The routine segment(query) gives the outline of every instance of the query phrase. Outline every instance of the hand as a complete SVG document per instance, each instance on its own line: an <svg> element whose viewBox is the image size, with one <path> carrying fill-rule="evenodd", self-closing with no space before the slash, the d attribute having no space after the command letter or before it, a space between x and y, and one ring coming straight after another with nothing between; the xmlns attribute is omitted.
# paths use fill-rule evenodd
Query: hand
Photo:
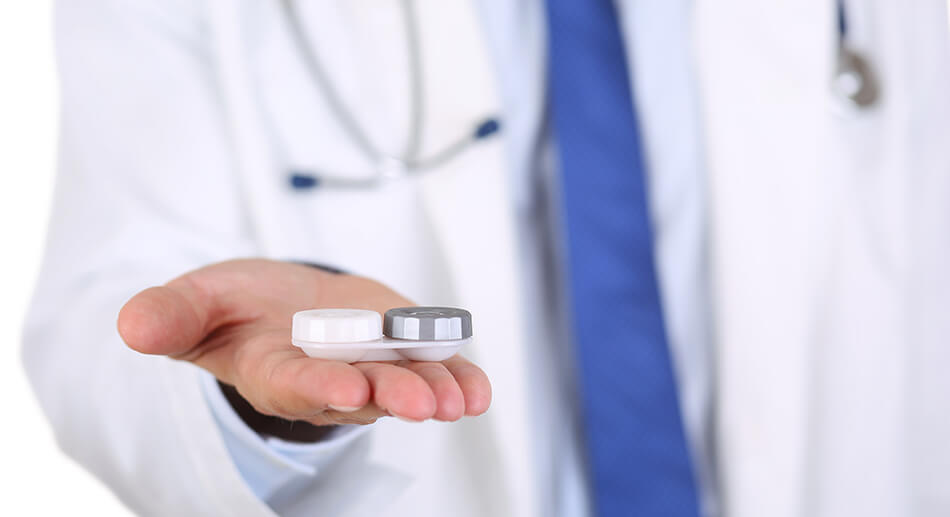
<svg viewBox="0 0 950 517"><path fill-rule="evenodd" d="M333 307L370 309L378 312L413 304L385 286L366 278L328 273L308 266L265 260L248 259L215 264L190 272L161 287L148 288L130 299L118 314L118 331L129 347L142 353L163 355L197 364L236 389L259 413L321 425L350 423L367 424L386 414L413 421L431 419L451 421L484 413L491 402L490 381L481 369L458 355L442 362L357 363L353 364L310 358L291 344L291 322L294 311Z"/></svg>

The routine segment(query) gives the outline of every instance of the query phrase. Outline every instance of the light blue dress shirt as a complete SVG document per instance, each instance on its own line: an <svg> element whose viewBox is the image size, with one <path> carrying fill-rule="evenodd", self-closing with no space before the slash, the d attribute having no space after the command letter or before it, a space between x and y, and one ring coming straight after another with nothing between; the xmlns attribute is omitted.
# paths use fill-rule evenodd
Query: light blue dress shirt
<svg viewBox="0 0 950 517"><path fill-rule="evenodd" d="M677 378L685 426L700 477L704 515L718 515L710 416L713 384L709 345L704 176L689 33L691 4L689 0L618 0L645 150L661 294ZM222 394L210 374L204 381L204 392L236 466L254 493L266 502L282 489L321 474L327 464L369 427L343 426L320 443L298 444L258 436L239 419ZM573 517L587 514L588 505L576 426L563 426L563 413L554 408L546 413L551 422L540 424L553 432L538 457L545 463L537 467L549 498L544 507L547 515ZM550 225L555 209L550 193L556 191L549 153L541 152L532 167L536 184L547 185L533 195L540 196L525 213L521 226L532 251L524 254L526 276L534 278L536 292L557 296L559 276L555 261L541 259L559 250L557 231L538 232L538 226ZM504 90L506 82L516 81L531 67L519 61L517 53L501 53L499 66ZM508 140L544 141L544 135L506 134ZM510 109L522 104L509 96L505 105ZM566 347L570 344L544 343L543 347ZM565 392L562 400L574 401L573 395ZM571 365L561 365L560 372L568 372ZM500 26L517 27L509 21ZM509 93L526 89L509 88Z"/></svg>
<svg viewBox="0 0 950 517"><path fill-rule="evenodd" d="M332 462L346 446L368 430L368 426L345 425L336 427L324 440L314 443L303 443L289 442L273 437L263 438L245 424L229 404L211 373L202 372L202 388L215 420L220 428L225 444L237 468L255 495L263 501L268 501L283 488L304 479L319 475L324 467Z"/></svg>

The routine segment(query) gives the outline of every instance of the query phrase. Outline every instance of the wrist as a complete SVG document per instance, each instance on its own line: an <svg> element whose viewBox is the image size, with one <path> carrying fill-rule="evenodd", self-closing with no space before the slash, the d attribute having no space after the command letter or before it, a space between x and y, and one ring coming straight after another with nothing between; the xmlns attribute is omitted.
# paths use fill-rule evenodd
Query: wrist
<svg viewBox="0 0 950 517"><path fill-rule="evenodd" d="M223 395L235 412L248 427L263 436L273 437L292 442L314 442L323 440L336 426L317 426L305 421L293 421L258 412L247 400L242 397L235 387L218 381L217 383Z"/></svg>

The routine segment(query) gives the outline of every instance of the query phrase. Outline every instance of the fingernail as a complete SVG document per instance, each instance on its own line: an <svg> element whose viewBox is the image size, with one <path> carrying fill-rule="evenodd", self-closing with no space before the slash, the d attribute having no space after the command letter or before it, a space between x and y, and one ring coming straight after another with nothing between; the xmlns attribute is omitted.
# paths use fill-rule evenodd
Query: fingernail
<svg viewBox="0 0 950 517"><path fill-rule="evenodd" d="M394 416L398 419L404 422L411 423L418 423L422 421L420 420L414 420L398 415L392 415Z"/></svg>
<svg viewBox="0 0 950 517"><path fill-rule="evenodd" d="M341 412L348 413L354 412L360 409L360 407L339 406L335 405L329 405L328 407L333 410Z"/></svg>

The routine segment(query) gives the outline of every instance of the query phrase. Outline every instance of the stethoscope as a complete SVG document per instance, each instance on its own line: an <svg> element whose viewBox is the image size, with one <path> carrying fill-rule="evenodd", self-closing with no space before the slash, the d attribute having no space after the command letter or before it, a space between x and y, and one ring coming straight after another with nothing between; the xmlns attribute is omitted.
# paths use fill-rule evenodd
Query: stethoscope
<svg viewBox="0 0 950 517"><path fill-rule="evenodd" d="M879 99L880 95L878 82L867 60L853 48L848 40L848 21L844 0L837 0L838 44L838 53L836 66L831 86L834 94L845 106L854 110L862 110L874 106Z"/></svg>
<svg viewBox="0 0 950 517"><path fill-rule="evenodd" d="M373 189L386 182L419 175L432 170L456 157L473 145L494 135L502 128L497 117L487 117L473 124L472 128L440 151L424 156L419 155L424 114L421 52L414 0L399 0L406 34L410 90L408 102L410 115L409 130L401 152L395 155L384 152L370 138L353 113L343 101L336 86L332 82L305 31L294 0L280 0L293 43L315 87L325 100L334 119L374 170L362 178L330 174L326 171L315 169L292 169L289 174L290 186L300 191L315 188L358 189Z"/></svg>
<svg viewBox="0 0 950 517"><path fill-rule="evenodd" d="M497 117L488 117L476 123L470 131L439 151L427 156L420 156L419 148L423 116L422 62L414 0L400 0L405 27L409 69L409 83L410 127L402 151L395 156L384 152L371 140L350 109L346 106L309 41L298 14L295 0L280 0L293 42L314 85L326 100L333 117L355 146L373 168L373 173L355 178L332 174L316 169L292 169L289 174L289 183L294 189L305 190L315 188L360 189L373 189L385 182L419 175L451 160L475 144L496 134L501 127ZM867 109L879 100L879 89L875 75L865 58L851 46L848 37L848 23L844 0L837 0L838 38L838 50L837 63L831 86L835 97L848 107L855 109Z"/></svg>

